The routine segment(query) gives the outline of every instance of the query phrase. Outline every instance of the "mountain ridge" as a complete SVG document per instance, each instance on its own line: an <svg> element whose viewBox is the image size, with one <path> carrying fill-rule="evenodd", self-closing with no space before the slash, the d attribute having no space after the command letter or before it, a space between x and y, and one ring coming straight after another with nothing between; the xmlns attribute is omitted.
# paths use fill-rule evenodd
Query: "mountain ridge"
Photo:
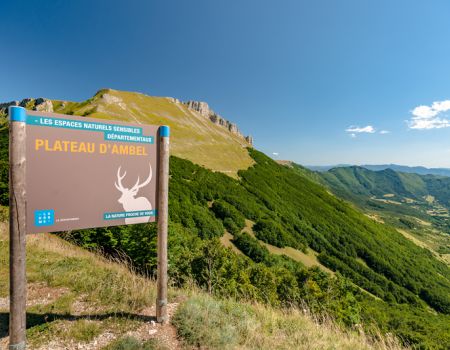
<svg viewBox="0 0 450 350"><path fill-rule="evenodd" d="M375 165L367 164L360 165L346 164L338 164L336 165L326 165L322 166L306 165L304 167L313 171L325 172L330 170L334 168L352 167L354 166L363 168L374 171L379 171L389 169L396 171L407 173L415 173L421 175L438 175L450 177L450 168L429 168L422 166L410 166L394 164L373 164Z"/></svg>
<svg viewBox="0 0 450 350"><path fill-rule="evenodd" d="M251 147L253 144L253 137L250 135L244 136L239 129L236 123L233 123L214 112L209 106L207 102L190 100L184 102L176 98L170 97L161 97L166 98L176 104L182 104L186 106L190 109L199 113L206 118L207 118L214 124L227 128L231 133L244 139ZM0 114L6 114L9 106L18 106L37 111L54 112L53 101L60 101L58 100L53 100L41 97L37 98L25 98L21 100L12 100L14 101L0 103ZM106 88L107 89L101 89L95 93L94 97L103 91L107 92L114 90ZM113 97L110 101L119 103L121 102ZM138 94L140 93L134 92L132 92Z"/></svg>
<svg viewBox="0 0 450 350"><path fill-rule="evenodd" d="M20 101L12 101L0 104L0 116L6 117L9 106L20 106L30 110L86 116L103 119L113 117L118 120L135 123L162 124L170 125L172 132L171 153L194 162L215 171L223 172L235 178L239 170L246 169L254 163L245 148L253 146L253 137L243 135L236 124L230 122L214 112L206 102L197 102L193 101L183 102L173 97L156 97L134 92L121 91L110 89L100 89L93 97L81 102L75 102L42 98L25 98Z"/></svg>

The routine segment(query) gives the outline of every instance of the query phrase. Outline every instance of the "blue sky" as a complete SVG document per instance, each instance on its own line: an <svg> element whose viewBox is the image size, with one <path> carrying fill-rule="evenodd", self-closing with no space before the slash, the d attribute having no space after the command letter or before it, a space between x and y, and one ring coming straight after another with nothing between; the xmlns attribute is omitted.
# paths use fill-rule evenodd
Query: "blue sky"
<svg viewBox="0 0 450 350"><path fill-rule="evenodd" d="M450 167L450 102L450 36L450 1L319 0L309 1L292 0L198 1L113 1L6 1L1 2L0 36L2 47L0 59L0 102L27 97L43 97L81 101L91 96L100 88L107 87L156 95L207 101L216 112L237 123L245 134L253 134L257 148L277 158L293 160L302 164L383 163Z"/></svg>

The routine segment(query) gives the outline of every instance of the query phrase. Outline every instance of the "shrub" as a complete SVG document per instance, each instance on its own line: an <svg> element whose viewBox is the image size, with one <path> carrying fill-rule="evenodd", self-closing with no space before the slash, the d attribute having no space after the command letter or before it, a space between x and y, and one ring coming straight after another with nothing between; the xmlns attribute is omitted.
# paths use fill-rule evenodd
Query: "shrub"
<svg viewBox="0 0 450 350"><path fill-rule="evenodd" d="M255 233L257 238L265 242L281 248L289 245L289 237L280 224L272 220L266 219L258 220L253 227Z"/></svg>
<svg viewBox="0 0 450 350"><path fill-rule="evenodd" d="M261 245L257 240L246 233L242 233L244 234L239 234L234 236L233 242L243 253L249 257L254 261L258 263L265 261L268 257L270 253L266 247Z"/></svg>
<svg viewBox="0 0 450 350"><path fill-rule="evenodd" d="M235 227L232 228L235 229L242 230L245 225L245 218L235 207L228 203L222 200L216 200L212 205L211 210L215 213L216 217L220 218L222 221L227 219L228 225L232 225L229 223L233 222Z"/></svg>

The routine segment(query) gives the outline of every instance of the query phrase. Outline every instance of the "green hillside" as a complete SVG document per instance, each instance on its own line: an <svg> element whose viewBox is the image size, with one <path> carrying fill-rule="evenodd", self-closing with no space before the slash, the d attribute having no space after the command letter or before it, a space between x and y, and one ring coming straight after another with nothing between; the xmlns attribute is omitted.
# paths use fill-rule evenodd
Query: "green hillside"
<svg viewBox="0 0 450 350"><path fill-rule="evenodd" d="M333 168L325 172L313 172L295 163L290 166L295 169L297 173L329 188L340 197L352 201L360 207L386 213L390 212L398 216L409 215L429 221L442 230L446 231L448 224L448 211L450 207L450 178L436 175L425 175L397 172L390 169L375 171L356 166Z"/></svg>
<svg viewBox="0 0 450 350"><path fill-rule="evenodd" d="M393 200L403 200L406 198L421 202L426 201L425 197L431 195L444 206L450 206L450 178L436 175L421 175L410 173L406 173L396 172L390 169L378 171L373 171L360 167L342 167L332 169L319 175L332 189L343 193L346 192L357 195L374 196L382 199L382 197Z"/></svg>
<svg viewBox="0 0 450 350"><path fill-rule="evenodd" d="M450 178L436 175L421 175L410 173L403 173L394 171L390 169L378 171L373 171L360 167L351 166L353 167L346 167L334 168L326 172L310 174L309 176L314 176L321 182L327 185L336 192L343 196L348 197L356 196L375 197L375 199L382 199L393 202L398 201L412 204L416 201L416 208L420 209L418 205L424 203L430 204L429 196L431 196L444 207L450 207ZM309 171L305 169L302 169L303 175Z"/></svg>
<svg viewBox="0 0 450 350"><path fill-rule="evenodd" d="M323 174L323 178L335 188L339 186L349 189L350 187L352 189L352 193L366 195L378 196L382 197L383 195L392 193L398 196L406 196L411 195L409 189L395 171L389 169L378 172L374 172L361 167L350 167L346 168L335 168ZM424 183L421 189L419 184L418 188L413 188L419 191L424 189Z"/></svg>
<svg viewBox="0 0 450 350"><path fill-rule="evenodd" d="M314 315L330 315L341 325L351 329L361 327L371 334L379 332L396 334L406 344L412 344L426 348L447 349L450 345L450 269L427 250L417 246L390 226L375 222L351 205L330 193L327 188L313 181L316 175L302 170L295 166L283 167L255 149L245 149L240 146L253 166L240 168L237 179L192 163L196 155L175 153L171 158L169 250L169 272L174 286L188 288L195 285L216 296L261 303L281 308L291 307L302 308L305 302ZM151 224L75 231L69 236L85 248L100 248L107 254L114 256L119 252L128 256L138 271L152 275L156 268L156 227ZM377 187L408 195L416 186L410 183L406 186L392 174L385 175L392 180L386 184L363 173L358 179L369 188L372 181L374 187L369 191L361 184L358 195L366 197L370 191L378 191ZM329 275L316 267L308 268L300 262L287 256L272 254L260 241L279 248L289 247L297 251L314 252L320 264L335 272ZM6 205L7 173L7 148L1 147L0 196ZM211 147L205 155L212 164L220 157L233 157L222 149ZM57 111L84 114L83 107L56 105ZM232 236L233 250L224 247L219 239L226 233ZM178 143L178 153L188 139L174 132L173 143ZM4 147L7 143L7 124L0 128L0 142ZM345 183L349 186L357 186L356 176L345 176ZM89 114L93 116L104 116L101 108ZM254 222L250 233L246 225ZM160 116L162 123L167 123L166 117ZM190 152L202 146L198 143ZM177 121L171 120L175 129Z"/></svg>

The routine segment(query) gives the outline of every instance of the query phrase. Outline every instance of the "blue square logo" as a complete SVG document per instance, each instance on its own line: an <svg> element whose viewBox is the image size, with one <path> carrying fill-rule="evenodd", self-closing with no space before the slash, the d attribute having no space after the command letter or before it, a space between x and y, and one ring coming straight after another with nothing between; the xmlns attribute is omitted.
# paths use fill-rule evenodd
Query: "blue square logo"
<svg viewBox="0 0 450 350"><path fill-rule="evenodd" d="M34 222L35 226L50 226L54 225L54 212L53 208L48 210L36 210L34 213Z"/></svg>

